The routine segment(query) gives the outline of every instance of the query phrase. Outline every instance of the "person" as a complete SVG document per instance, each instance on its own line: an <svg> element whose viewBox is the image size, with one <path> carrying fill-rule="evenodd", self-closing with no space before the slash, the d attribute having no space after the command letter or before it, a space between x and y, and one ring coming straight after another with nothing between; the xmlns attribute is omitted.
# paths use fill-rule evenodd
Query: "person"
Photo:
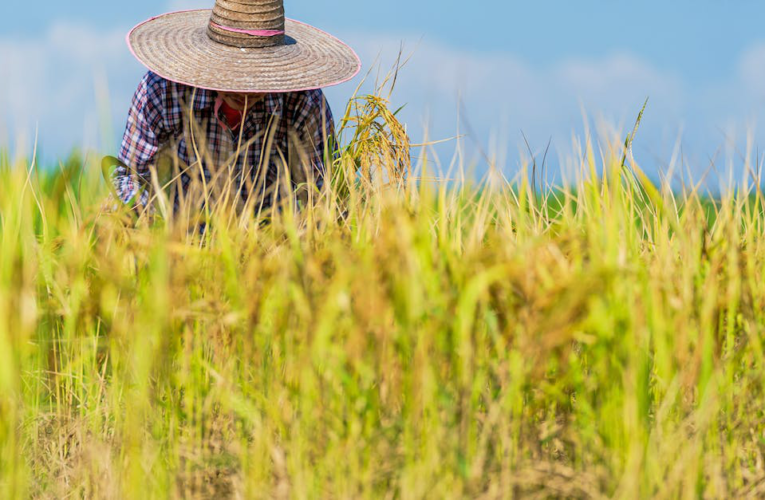
<svg viewBox="0 0 765 500"><path fill-rule="evenodd" d="M112 179L117 196L123 203L143 208L150 206L153 198L152 170L162 186L173 185L173 199L176 209L195 192L206 204L212 198L234 200L239 210L249 206L256 211L273 206L287 194L301 193L304 202L310 190L322 187L327 162L334 150L334 124L331 110L321 89L351 80L362 68L355 52L340 40L309 25L285 18L283 0L217 0L213 9L176 12L156 17L137 25L126 37L132 54L149 70L140 82L128 114L126 127Z"/></svg>

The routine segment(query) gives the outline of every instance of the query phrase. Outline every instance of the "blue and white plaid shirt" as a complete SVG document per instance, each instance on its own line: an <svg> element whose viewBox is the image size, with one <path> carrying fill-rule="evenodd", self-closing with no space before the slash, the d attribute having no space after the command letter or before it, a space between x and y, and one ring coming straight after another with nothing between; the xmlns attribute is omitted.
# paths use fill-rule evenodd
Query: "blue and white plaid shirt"
<svg viewBox="0 0 765 500"><path fill-rule="evenodd" d="M149 71L142 80L133 98L118 159L134 171L118 166L113 177L118 197L125 203L135 202L146 207L150 199L150 189L141 189L150 179L150 166L156 162L158 153L166 147L182 162L181 185L185 191L195 177L200 181L202 171L208 184L223 169L232 176L243 201L256 192L260 195L257 206L267 207L284 195L276 186L285 179L284 165L300 165L306 175L300 177L290 172L294 189L296 177L321 187L325 170L324 165L328 144L334 144L334 124L331 111L321 90L267 95L249 109L244 118L243 126L233 131L226 125L222 113L215 117L216 92L191 87L169 81ZM288 157L300 150L299 158Z"/></svg>

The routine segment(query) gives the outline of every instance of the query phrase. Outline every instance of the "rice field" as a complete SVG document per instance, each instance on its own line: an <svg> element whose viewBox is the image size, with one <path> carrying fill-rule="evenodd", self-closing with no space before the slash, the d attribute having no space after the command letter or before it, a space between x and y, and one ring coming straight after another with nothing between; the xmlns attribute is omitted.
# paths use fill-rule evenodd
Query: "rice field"
<svg viewBox="0 0 765 500"><path fill-rule="evenodd" d="M379 95L353 100L342 122L344 144L323 188L300 212L289 205L265 215L267 222L236 214L223 202L195 216L177 217L159 193L152 217L114 208L97 160L73 158L55 168L40 168L34 159L0 158L0 498L688 498L765 497L765 236L765 201L755 166L751 181L711 199L692 184L680 190L649 181L622 141L586 137L571 162L579 173L574 181L553 187L540 183L532 162L513 180L492 169L483 182L462 178L463 161L440 167L419 153L413 161L405 131Z"/></svg>

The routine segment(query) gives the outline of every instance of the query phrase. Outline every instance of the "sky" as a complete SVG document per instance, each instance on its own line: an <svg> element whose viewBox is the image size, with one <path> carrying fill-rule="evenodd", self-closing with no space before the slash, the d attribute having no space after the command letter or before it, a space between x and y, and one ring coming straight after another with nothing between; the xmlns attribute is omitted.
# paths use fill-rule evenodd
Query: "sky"
<svg viewBox="0 0 765 500"><path fill-rule="evenodd" d="M518 171L527 140L533 154L541 156L551 140L551 158L567 158L573 150L572 143L589 129L606 135L627 132L646 98L650 100L634 149L637 159L654 177L668 170L673 159L682 158L692 176L699 177L713 160L720 172L729 166L739 178L748 150L756 163L765 142L765 3L757 0L576 0L475 0L471 2L451 0L323 0L285 0L287 15L330 32L355 47L369 76L362 90L371 91L377 74L391 68L401 47L411 58L401 72L391 99L394 108L406 105L401 116L415 142L461 136L467 152L487 154L510 176ZM128 52L123 37L132 26L152 16L174 10L212 7L213 0L136 0L124 2L39 0L35 2L2 2L0 17L15 20L0 27L0 143L17 152L30 152L37 134L38 152L48 163L67 155L75 147L111 152L117 147L132 94L145 69ZM325 91L338 115L365 73L354 81ZM446 169L456 146L453 140L435 149Z"/></svg>

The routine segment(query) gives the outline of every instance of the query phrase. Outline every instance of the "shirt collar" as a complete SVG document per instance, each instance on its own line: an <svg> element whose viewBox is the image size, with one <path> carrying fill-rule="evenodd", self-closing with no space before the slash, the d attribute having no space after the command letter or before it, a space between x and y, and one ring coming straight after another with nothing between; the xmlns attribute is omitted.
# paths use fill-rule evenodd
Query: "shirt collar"
<svg viewBox="0 0 765 500"><path fill-rule="evenodd" d="M217 96L217 92L211 90L188 87L194 97L193 104L193 108L197 110L208 109L214 108L215 101ZM281 116L284 102L284 94L280 93L270 93L265 96L264 102L266 113L272 115ZM255 110L254 106L250 111Z"/></svg>
<svg viewBox="0 0 765 500"><path fill-rule="evenodd" d="M270 93L264 98L263 102L267 114L272 115L281 116L283 108L283 94L279 93ZM197 92L195 102L195 108L200 109L213 108L217 97L217 92L199 89ZM257 105L252 107L248 113L248 115L254 111L258 106Z"/></svg>

